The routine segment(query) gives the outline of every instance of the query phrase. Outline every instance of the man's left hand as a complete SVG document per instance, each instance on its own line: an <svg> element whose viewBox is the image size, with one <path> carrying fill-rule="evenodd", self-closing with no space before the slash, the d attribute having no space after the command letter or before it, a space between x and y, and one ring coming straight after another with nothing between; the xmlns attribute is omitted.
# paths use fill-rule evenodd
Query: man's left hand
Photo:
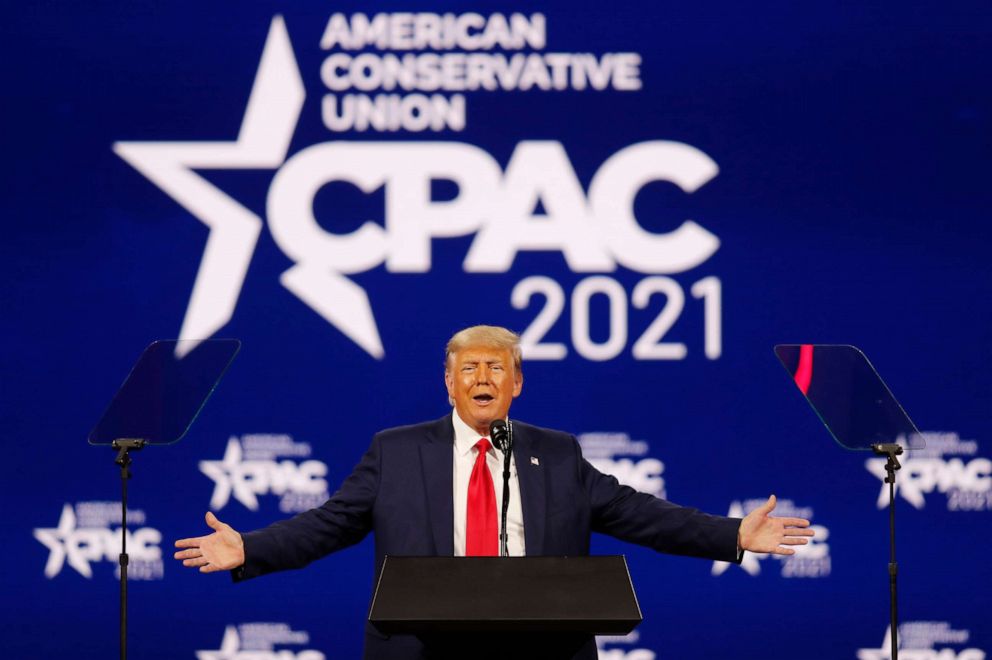
<svg viewBox="0 0 992 660"><path fill-rule="evenodd" d="M802 518L774 517L769 515L776 506L776 495L771 495L765 504L751 511L741 522L738 538L740 549L753 552L786 555L793 555L796 551L791 546L807 544L809 537L814 537L814 531L809 529L810 521Z"/></svg>

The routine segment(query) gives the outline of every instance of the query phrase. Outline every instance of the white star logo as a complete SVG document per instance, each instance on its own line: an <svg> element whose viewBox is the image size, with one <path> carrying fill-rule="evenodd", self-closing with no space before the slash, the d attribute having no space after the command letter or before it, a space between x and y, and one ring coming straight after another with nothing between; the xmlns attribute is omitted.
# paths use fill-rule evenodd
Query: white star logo
<svg viewBox="0 0 992 660"><path fill-rule="evenodd" d="M226 626L220 649L216 651L206 650L196 650L197 660L234 660L240 650L240 639L237 630L235 626L230 625Z"/></svg>
<svg viewBox="0 0 992 660"><path fill-rule="evenodd" d="M235 142L116 142L114 151L211 229L179 336L182 341L176 349L180 357L224 326L232 317L263 223L261 218L196 173L194 169L277 169L284 163L305 97L305 91L283 18L277 15L272 21L238 137ZM298 264L283 273L279 282L374 357L381 358L384 352L367 294L362 288L339 273Z"/></svg>
<svg viewBox="0 0 992 660"><path fill-rule="evenodd" d="M876 649L859 649L857 652L858 660L891 660L891 626L887 628L880 648ZM900 641L897 647L901 649L902 645Z"/></svg>
<svg viewBox="0 0 992 660"><path fill-rule="evenodd" d="M216 483L210 502L210 506L214 511L219 510L226 505L233 491L235 498L252 511L258 510L258 502L254 492L249 487L242 470L242 447L236 438L230 437L222 460L218 461L203 460L199 462L199 469Z"/></svg>
<svg viewBox="0 0 992 660"><path fill-rule="evenodd" d="M914 479L911 460L904 460L902 474L897 473L897 478L894 488L895 492L917 509L923 509L925 505L924 495L921 489ZM865 466L868 471L882 481L882 484L877 501L877 508L882 509L889 505L889 484L884 481L887 477L886 465L887 461L883 458L866 459Z"/></svg>
<svg viewBox="0 0 992 660"><path fill-rule="evenodd" d="M50 553L43 572L47 578L52 578L60 572L67 558L70 565L85 577L90 578L92 573L88 562L76 553L67 553L67 547L69 540L76 528L76 518L72 505L65 503L56 529L44 528L35 529L33 533L35 538L49 549Z"/></svg>

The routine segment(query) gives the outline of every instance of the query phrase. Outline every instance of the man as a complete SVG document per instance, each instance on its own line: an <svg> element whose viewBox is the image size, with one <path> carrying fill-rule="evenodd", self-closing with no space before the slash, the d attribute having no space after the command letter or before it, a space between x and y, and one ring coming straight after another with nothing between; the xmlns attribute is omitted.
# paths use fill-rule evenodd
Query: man
<svg viewBox="0 0 992 660"><path fill-rule="evenodd" d="M279 570L295 568L360 541L374 531L377 569L386 555L430 556L497 555L498 512L495 502L503 500L500 458L488 439L491 421L506 419L513 400L521 393L523 383L519 337L507 329L479 325L455 333L446 347L445 382L453 412L440 420L379 432L355 470L325 505L243 536L208 512L205 521L215 531L207 536L177 540L175 557L205 573L232 569L236 581ZM597 471L583 459L574 436L514 421L507 540L509 555L588 555L591 531L600 532L669 553L738 562L744 551L795 554L790 546L805 544L813 532L805 519L769 517L775 498L741 520L708 515L636 491ZM366 625L365 650L366 658L420 658L425 651L417 638L399 635L389 637ZM590 639L576 658L596 658L595 646Z"/></svg>

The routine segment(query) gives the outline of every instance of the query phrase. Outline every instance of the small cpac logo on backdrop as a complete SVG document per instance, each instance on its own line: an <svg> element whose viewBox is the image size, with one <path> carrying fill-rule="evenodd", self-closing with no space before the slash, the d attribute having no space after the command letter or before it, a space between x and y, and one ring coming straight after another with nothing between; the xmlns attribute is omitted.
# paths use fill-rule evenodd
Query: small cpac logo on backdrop
<svg viewBox="0 0 992 660"><path fill-rule="evenodd" d="M970 630L953 630L949 622L941 621L912 621L899 624L898 655L902 660L985 660L986 652L977 648L952 649L952 645L959 647L966 645L970 637ZM891 628L887 628L880 647L859 649L857 653L858 660L891 660Z"/></svg>
<svg viewBox="0 0 992 660"><path fill-rule="evenodd" d="M311 459L297 462L286 457L305 458L313 453L309 443L293 441L292 437L284 434L247 434L240 437L230 437L222 460L202 460L199 464L200 470L214 481L215 485L209 507L216 512L226 506L231 496L251 511L259 510L259 496L280 495L280 512L287 513L303 511L318 506L328 498L327 465L323 462Z"/></svg>
<svg viewBox="0 0 992 660"><path fill-rule="evenodd" d="M598 660L655 660L656 654L653 650L642 648L623 648L633 646L639 641L639 634L636 630L626 635L618 636L597 636L596 641L598 653ZM608 646L612 648L603 648Z"/></svg>
<svg viewBox="0 0 992 660"><path fill-rule="evenodd" d="M288 153L307 94L283 18L273 18L237 140L208 142L116 142L113 151L211 229L180 332L180 339L201 340L211 336L231 320L265 222L276 244L295 264L279 276L281 284L372 357L382 359L385 351L368 292L348 276L383 266L389 273L426 273L432 269L432 239L475 235L462 264L468 273L506 273L520 251L559 251L572 273L613 273L619 265L639 273L658 275L687 272L706 261L719 249L720 239L695 221L685 220L670 232L647 231L634 215L634 200L645 185L657 181L670 182L689 195L718 175L718 165L701 150L681 142L654 140L628 145L605 159L584 191L562 143L548 140L519 141L504 171L492 154L472 144L450 141L332 141L309 145L290 157ZM383 188L385 200L382 224L369 220L348 234L325 231L314 216L313 203L319 190L332 181L346 181L368 194ZM245 170L275 170L267 195L265 219L198 174L195 170ZM648 351L662 351L665 359L681 359L682 345L654 345L681 312L683 290L665 278L650 279L633 299L636 307L659 291L678 300L643 339ZM458 190L456 198L438 201L430 195L432 180L454 181ZM707 356L719 356L715 310L708 311ZM710 277L693 286L693 296L714 300L716 280ZM527 341L539 341L536 320ZM536 214L535 201L540 200L545 212ZM588 286L606 286L599 279ZM589 353L602 360L593 346Z"/></svg>
<svg viewBox="0 0 992 660"><path fill-rule="evenodd" d="M582 449L583 457L599 471L613 476L621 483L642 492L654 495L661 498L667 498L664 479L661 475L666 467L661 460L647 455L650 449L647 442L640 440L632 440L627 433L611 432L588 432L579 434L578 439ZM637 458L626 458L632 456Z"/></svg>
<svg viewBox="0 0 992 660"><path fill-rule="evenodd" d="M197 660L325 660L325 656L322 652L310 649L295 651L286 649L274 650L276 645L294 645L301 646L309 644L309 634L304 631L293 631L289 625L284 623L260 622L226 626L219 650L196 650Z"/></svg>
<svg viewBox="0 0 992 660"><path fill-rule="evenodd" d="M782 578L823 578L829 576L831 571L831 559L829 545L826 541L829 539L829 528L819 524L811 524L810 528L815 531L815 537L811 539L808 545L794 547L795 555L785 556L745 552L740 568L753 577L761 574L761 563L771 557L780 564ZM809 507L799 507L790 499L779 499L773 515L783 517L799 517L813 520L813 509ZM765 498L731 502L727 516L742 518L755 508L765 503ZM715 561L711 571L711 575L718 576L724 573L733 565L727 562Z"/></svg>
<svg viewBox="0 0 992 660"><path fill-rule="evenodd" d="M961 440L956 432L924 432L923 437L927 446L923 449L907 451L901 459L902 469L897 473L896 492L916 509L923 509L926 503L925 495L937 491L947 495L947 510L952 511L992 511L992 460L976 456L979 444L973 440ZM888 485L884 483L886 458L872 458L865 461L867 470L883 481L877 502L879 510L888 506Z"/></svg>
<svg viewBox="0 0 992 660"><path fill-rule="evenodd" d="M121 549L120 502L77 502L75 506L65 503L56 528L34 528L34 537L50 551L44 570L45 577L51 579L58 575L66 563L84 577L91 578L93 574L92 562L111 562L116 566L115 575L119 577L118 559ZM164 572L160 545L162 536L158 530L150 527L139 527L127 531L127 546L129 558L128 579L143 580L162 579ZM143 511L128 509L128 524L142 525L147 520Z"/></svg>

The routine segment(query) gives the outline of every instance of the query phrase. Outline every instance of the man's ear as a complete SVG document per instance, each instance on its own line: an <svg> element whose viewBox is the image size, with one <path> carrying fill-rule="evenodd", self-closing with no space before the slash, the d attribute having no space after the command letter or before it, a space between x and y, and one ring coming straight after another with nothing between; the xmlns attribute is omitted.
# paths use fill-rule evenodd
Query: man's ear
<svg viewBox="0 0 992 660"><path fill-rule="evenodd" d="M449 398L449 399L453 399L453 395L452 391L453 387L453 378L449 370L446 368L444 373L444 377L445 385Z"/></svg>
<svg viewBox="0 0 992 660"><path fill-rule="evenodd" d="M515 398L519 396L522 390L523 380L523 375L521 370L517 370L515 374L515 380L513 392L513 397Z"/></svg>

